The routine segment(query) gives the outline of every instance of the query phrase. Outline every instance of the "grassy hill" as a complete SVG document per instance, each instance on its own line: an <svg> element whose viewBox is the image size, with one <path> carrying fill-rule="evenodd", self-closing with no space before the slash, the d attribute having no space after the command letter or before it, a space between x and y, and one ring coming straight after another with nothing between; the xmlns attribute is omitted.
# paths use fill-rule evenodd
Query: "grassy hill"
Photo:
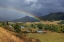
<svg viewBox="0 0 64 42"><path fill-rule="evenodd" d="M13 32L1 27L0 28L0 42L41 42L41 41L32 37L28 37L26 34Z"/></svg>
<svg viewBox="0 0 64 42"><path fill-rule="evenodd" d="M0 42L24 42L24 41L17 37L13 35L14 33L9 31L5 29L0 27Z"/></svg>

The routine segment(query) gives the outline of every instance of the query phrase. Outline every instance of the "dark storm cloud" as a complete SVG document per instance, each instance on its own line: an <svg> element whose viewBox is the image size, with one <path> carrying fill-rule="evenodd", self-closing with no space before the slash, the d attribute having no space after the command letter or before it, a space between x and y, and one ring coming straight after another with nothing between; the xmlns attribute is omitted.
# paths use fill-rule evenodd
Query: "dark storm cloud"
<svg viewBox="0 0 64 42"><path fill-rule="evenodd" d="M64 0L0 0L0 7L3 7L12 8L25 11L29 13L32 13L34 15L39 16L48 14L52 12L64 12ZM11 12L13 14L17 14L12 12ZM10 15L10 14L9 13L9 15Z"/></svg>
<svg viewBox="0 0 64 42"><path fill-rule="evenodd" d="M50 13L53 12L64 12L64 6L63 8L64 4L64 2L63 4L64 0L39 0L39 1L35 3L40 4L43 6L39 9L37 9L33 11L33 12L37 14L41 13L41 15L45 15Z"/></svg>
<svg viewBox="0 0 64 42"><path fill-rule="evenodd" d="M12 20L21 18L27 15L24 14L21 14L21 13L13 11L5 10L0 9L0 17L1 17L8 20Z"/></svg>

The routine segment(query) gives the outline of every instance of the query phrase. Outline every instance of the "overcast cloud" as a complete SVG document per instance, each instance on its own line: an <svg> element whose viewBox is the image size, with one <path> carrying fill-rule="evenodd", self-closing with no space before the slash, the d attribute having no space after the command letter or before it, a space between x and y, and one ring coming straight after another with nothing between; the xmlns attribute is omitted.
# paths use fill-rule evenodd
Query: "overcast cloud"
<svg viewBox="0 0 64 42"><path fill-rule="evenodd" d="M0 7L11 8L13 8L18 10L22 10L32 14L36 16L40 16L48 14L52 12L64 12L64 0L0 0ZM17 19L13 17L16 16L18 17L16 18L21 18L21 17L26 15L21 15L20 17L20 13L18 13L10 11L2 10L2 12L0 8L0 16L3 16L5 17L3 18L7 17L3 15L5 14L4 13L9 16L7 18L9 17L10 19L11 17L11 16L15 19Z"/></svg>

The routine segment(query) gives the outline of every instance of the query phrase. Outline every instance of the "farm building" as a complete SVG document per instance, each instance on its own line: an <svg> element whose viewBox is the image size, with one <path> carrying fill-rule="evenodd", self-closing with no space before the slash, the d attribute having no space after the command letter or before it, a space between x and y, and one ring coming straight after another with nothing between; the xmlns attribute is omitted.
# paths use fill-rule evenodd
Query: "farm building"
<svg viewBox="0 0 64 42"><path fill-rule="evenodd" d="M35 32L39 33L43 33L43 30L38 30Z"/></svg>

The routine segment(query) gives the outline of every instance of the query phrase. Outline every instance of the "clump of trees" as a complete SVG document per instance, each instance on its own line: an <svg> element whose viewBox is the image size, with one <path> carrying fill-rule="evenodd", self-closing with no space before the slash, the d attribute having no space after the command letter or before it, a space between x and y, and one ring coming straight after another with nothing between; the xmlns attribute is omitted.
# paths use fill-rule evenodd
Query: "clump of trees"
<svg viewBox="0 0 64 42"><path fill-rule="evenodd" d="M38 27L39 29L48 30L55 32L60 32L58 33L63 32L64 34L64 25L58 24L59 25L49 24L38 24Z"/></svg>
<svg viewBox="0 0 64 42"><path fill-rule="evenodd" d="M61 26L61 30L64 34L64 24L62 25Z"/></svg>
<svg viewBox="0 0 64 42"><path fill-rule="evenodd" d="M46 30L54 32L64 33L64 25L62 24L56 24L58 25L50 24L41 24L43 23L36 24L32 23L34 24L26 25L28 24L23 25L22 23L22 27L23 26L29 30L33 31L37 31L39 29ZM2 22L1 21L0 26L3 26L7 29L11 31L15 30L13 31L17 32L21 32L21 25L17 23L13 25L13 24L10 25L14 28L10 28L8 22L4 23L6 22Z"/></svg>
<svg viewBox="0 0 64 42"><path fill-rule="evenodd" d="M14 26L15 31L17 32L21 32L21 26L20 28L19 24L16 23Z"/></svg>
<svg viewBox="0 0 64 42"><path fill-rule="evenodd" d="M43 27L43 24L39 24L36 26L40 29L44 28Z"/></svg>
<svg viewBox="0 0 64 42"><path fill-rule="evenodd" d="M19 24L18 23L14 24L9 24L8 21L6 22L0 22L0 26L8 30L17 32L21 32L21 28ZM10 28L10 26L11 26L11 27Z"/></svg>
<svg viewBox="0 0 64 42"><path fill-rule="evenodd" d="M32 27L30 28L37 28L37 26L38 25L34 24L29 25Z"/></svg>
<svg viewBox="0 0 64 42"><path fill-rule="evenodd" d="M37 24L31 24L30 27L35 29L36 28L44 30L52 31L53 32L64 33L64 25L60 24L54 25L56 24L44 24L41 23Z"/></svg>
<svg viewBox="0 0 64 42"><path fill-rule="evenodd" d="M5 24L5 22L0 22L0 26L4 26Z"/></svg>

